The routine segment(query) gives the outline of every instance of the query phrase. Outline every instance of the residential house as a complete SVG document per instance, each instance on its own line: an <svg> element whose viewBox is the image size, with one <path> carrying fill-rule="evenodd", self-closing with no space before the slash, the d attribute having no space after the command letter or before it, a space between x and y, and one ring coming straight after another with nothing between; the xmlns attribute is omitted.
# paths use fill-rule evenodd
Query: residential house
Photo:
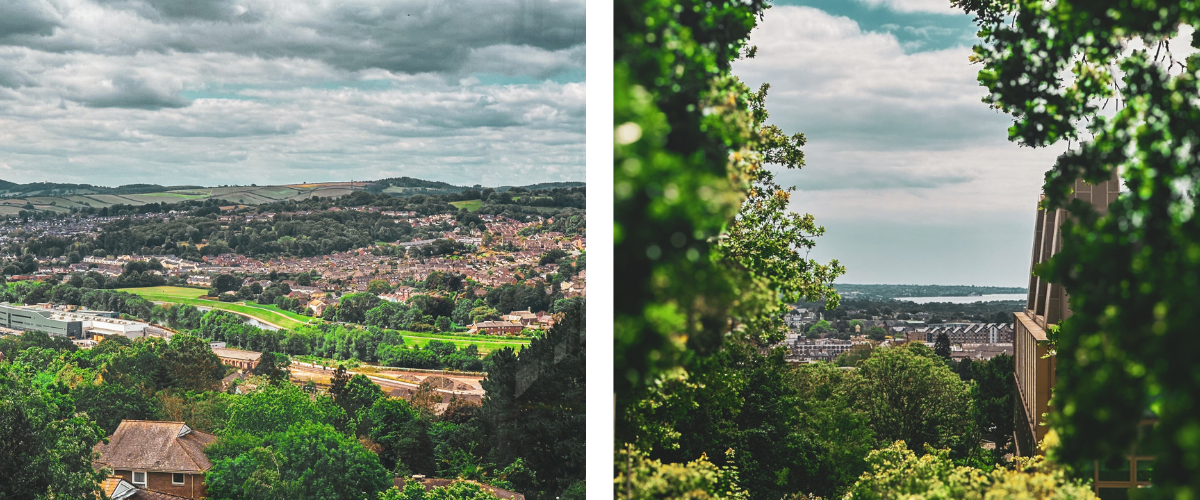
<svg viewBox="0 0 1200 500"><path fill-rule="evenodd" d="M123 420L107 443L99 443L93 448L99 457L95 462L96 466L110 469L112 474L136 488L191 499L206 498L204 475L212 466L203 449L215 439L214 435L191 429L183 422Z"/></svg>
<svg viewBox="0 0 1200 500"><path fill-rule="evenodd" d="M519 322L505 321L484 321L473 323L470 327L467 333L478 334L499 335L518 334L526 327Z"/></svg>

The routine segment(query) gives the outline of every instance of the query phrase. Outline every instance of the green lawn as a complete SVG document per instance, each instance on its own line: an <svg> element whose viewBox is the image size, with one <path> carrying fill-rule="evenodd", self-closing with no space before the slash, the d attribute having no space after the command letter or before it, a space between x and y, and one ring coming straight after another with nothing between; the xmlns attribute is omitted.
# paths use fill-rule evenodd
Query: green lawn
<svg viewBox="0 0 1200 500"><path fill-rule="evenodd" d="M136 294L152 301L210 307L240 313L289 329L296 329L314 319L283 310L273 305L263 305L252 303L230 303L197 298L206 294L204 289L166 286L168 287L146 287L117 289L120 291ZM531 339L527 338L513 338L455 333L433 333L400 331L407 345L426 346L430 340L449 342L463 348L474 343L483 354L508 347L519 350L528 345Z"/></svg>
<svg viewBox="0 0 1200 500"><path fill-rule="evenodd" d="M269 323L288 329L295 329L309 322L312 318L281 310L273 305L267 305L239 303L230 303L197 298L206 294L205 290L193 288L179 287L141 287L118 289L120 291L136 294L152 301L167 302L197 306L210 307L244 314Z"/></svg>
<svg viewBox="0 0 1200 500"><path fill-rule="evenodd" d="M432 339L452 343L461 349L474 343L482 354L486 354L492 351L510 347L517 351L519 351L528 345L531 339L513 339L489 336L460 335L436 333L422 333L401 331L400 333L404 340L405 345L426 346Z"/></svg>
<svg viewBox="0 0 1200 500"><path fill-rule="evenodd" d="M469 211L473 212L479 210L483 204L481 200L475 199L477 200L472 200L458 201L450 202L450 204L460 209L465 208Z"/></svg>

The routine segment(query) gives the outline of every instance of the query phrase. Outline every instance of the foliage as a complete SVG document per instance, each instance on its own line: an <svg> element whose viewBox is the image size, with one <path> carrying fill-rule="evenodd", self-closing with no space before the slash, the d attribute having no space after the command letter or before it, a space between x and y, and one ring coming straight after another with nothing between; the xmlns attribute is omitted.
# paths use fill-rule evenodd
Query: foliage
<svg viewBox="0 0 1200 500"><path fill-rule="evenodd" d="M1194 28L1200 23L1200 6L1193 2L1138 2L1062 0L1050 3L973 0L955 2L976 17L981 39L973 57L983 63L978 81L990 91L986 102L1014 116L1010 139L1029 146L1047 146L1064 140L1078 144L1061 155L1046 176L1047 209L1067 208L1072 216L1062 225L1061 250L1038 274L1064 286L1070 298L1073 314L1063 322L1058 342L1057 383L1049 421L1061 440L1053 455L1071 464L1124 455L1135 442L1137 425L1149 409L1159 420L1149 446L1158 449L1154 493L1166 497L1200 495L1200 412L1196 412L1197 383L1190 354L1200 349L1200 339L1194 333L1200 312L1193 306L1200 273L1200 235L1195 207L1200 175L1200 156L1194 154L1200 137L1199 54L1176 58L1167 39L1193 29L1192 47L1200 47ZM1072 202L1070 193L1084 181L1096 184L1118 173L1127 189L1102 215L1081 200Z"/></svg>
<svg viewBox="0 0 1200 500"><path fill-rule="evenodd" d="M907 345L875 350L871 357L859 363L858 370L863 383L853 389L856 405L866 413L880 440L886 442L901 440L906 442L927 444L939 448L949 448L955 457L965 456L977 442L974 408L969 384L965 383L940 360L925 354L929 349L912 349Z"/></svg>
<svg viewBox="0 0 1200 500"><path fill-rule="evenodd" d="M225 367L206 341L192 335L184 334L173 335L163 353L162 360L173 387L200 392L217 388L225 373Z"/></svg>
<svg viewBox="0 0 1200 500"><path fill-rule="evenodd" d="M533 473L530 478L512 479L514 488L530 497L553 498L577 481L584 479L586 406L585 401L586 347L585 305L575 301L563 315L562 319L543 336L535 339L518 354L509 349L493 352L487 378L482 383L486 395L478 417L487 424L488 460L498 464L509 464L521 459Z"/></svg>
<svg viewBox="0 0 1200 500"><path fill-rule="evenodd" d="M283 432L296 423L309 422L339 426L344 425L347 420L346 413L327 396L311 397L300 388L291 384L272 384L260 388L233 401L229 408L229 419L226 427L226 431L261 435Z"/></svg>
<svg viewBox="0 0 1200 500"><path fill-rule="evenodd" d="M870 357L874 350L874 346L868 343L853 345L851 349L839 355L834 362L836 366L843 367L856 367L861 362Z"/></svg>
<svg viewBox="0 0 1200 500"><path fill-rule="evenodd" d="M938 356L946 360L951 358L952 353L949 336L945 332L939 333L934 342L934 353Z"/></svg>
<svg viewBox="0 0 1200 500"><path fill-rule="evenodd" d="M355 430L355 435L365 435L370 424L366 414L376 401L384 397L384 392L380 387L364 375L356 374L347 381L343 389L334 394L334 402L344 410L350 422L351 428Z"/></svg>
<svg viewBox="0 0 1200 500"><path fill-rule="evenodd" d="M772 336L783 309L780 299L837 297L827 283L841 272L835 261L824 267L806 259L803 252L820 232L810 217L784 213L789 193L775 185L763 162L794 168L802 165L802 135L787 137L774 126L763 126L765 87L755 93L729 74L731 62L742 54L747 36L767 4L761 0L739 3L651 0L622 0L616 4L615 121L615 266L623 271L618 278L615 308L615 380L619 409L635 403L637 390L671 368L687 362L688 355L713 353L731 326L729 314L736 313L735 322L752 326L748 334ZM631 429L618 422L619 439L628 440Z"/></svg>
<svg viewBox="0 0 1200 500"><path fill-rule="evenodd" d="M618 474L614 481L615 498L631 500L647 500L665 498L674 498L692 500L732 500L749 498L747 492L739 487L737 469L733 467L719 467L710 462L705 455L685 464L665 464L657 460L652 460L630 448L617 455Z"/></svg>
<svg viewBox="0 0 1200 500"><path fill-rule="evenodd" d="M983 438L993 441L997 450L1006 450L1012 439L1013 431L1015 378L1014 377L1015 362L1012 356L1002 353L985 362L971 363L972 379L976 382L972 387L972 398L975 403L977 426Z"/></svg>
<svg viewBox="0 0 1200 500"><path fill-rule="evenodd" d="M807 333L809 336L818 337L823 337L833 333L836 331L827 320L822 319L812 325L809 329Z"/></svg>
<svg viewBox="0 0 1200 500"><path fill-rule="evenodd" d="M446 486L435 487L428 491L418 481L413 481L406 484L403 490L396 488L389 489L380 496L380 500L499 500L497 496L484 489L475 483L466 481L456 481Z"/></svg>
<svg viewBox="0 0 1200 500"><path fill-rule="evenodd" d="M253 443L254 447L233 457L216 459L206 477L207 492L216 499L335 499L356 500L373 497L391 486L390 474L379 464L378 458L355 439L340 433L329 425L311 422L298 422L282 432L270 434Z"/></svg>
<svg viewBox="0 0 1200 500"><path fill-rule="evenodd" d="M866 459L872 469L863 475L846 496L846 500L865 500L903 498L916 500L935 499L957 499L978 500L997 498L1080 499L1096 499L1091 489L1076 480L1068 480L1061 469L1054 469L1037 459L1018 464L1020 470L997 469L989 473L969 467L957 466L948 458L949 450L926 447L926 454L919 457L907 448L903 441L897 441L890 446L871 452Z"/></svg>
<svg viewBox="0 0 1200 500"><path fill-rule="evenodd" d="M76 413L72 400L66 393L66 388L37 379L33 368L16 363L0 363L0 498L81 498L93 496L105 474L92 468L92 447L105 438L104 431L91 420Z"/></svg>
<svg viewBox="0 0 1200 500"><path fill-rule="evenodd" d="M384 448L380 455L382 464L392 470L396 470L399 461L410 473L432 475L437 471L434 461L434 445L429 433L429 424L422 414L401 398L380 397L368 409L369 437Z"/></svg>
<svg viewBox="0 0 1200 500"><path fill-rule="evenodd" d="M153 420L158 414L154 399L148 398L139 390L115 384L101 382L96 384L79 384L71 393L77 411L84 413L102 429L105 436L112 434L123 420Z"/></svg>

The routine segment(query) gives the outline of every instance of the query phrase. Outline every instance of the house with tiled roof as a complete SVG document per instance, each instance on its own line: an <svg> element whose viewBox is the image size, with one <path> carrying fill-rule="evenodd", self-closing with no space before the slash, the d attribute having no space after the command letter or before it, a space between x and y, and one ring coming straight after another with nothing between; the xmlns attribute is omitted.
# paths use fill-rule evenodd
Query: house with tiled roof
<svg viewBox="0 0 1200 500"><path fill-rule="evenodd" d="M123 420L107 443L98 443L93 449L99 456L95 463L97 468L108 468L117 477L138 489L186 498L197 499L206 497L204 474L213 466L204 453L204 448L216 439L214 435L192 429L182 422ZM113 484L113 489L118 488L120 484ZM106 485L112 481L105 480ZM156 498L150 496L139 498Z"/></svg>

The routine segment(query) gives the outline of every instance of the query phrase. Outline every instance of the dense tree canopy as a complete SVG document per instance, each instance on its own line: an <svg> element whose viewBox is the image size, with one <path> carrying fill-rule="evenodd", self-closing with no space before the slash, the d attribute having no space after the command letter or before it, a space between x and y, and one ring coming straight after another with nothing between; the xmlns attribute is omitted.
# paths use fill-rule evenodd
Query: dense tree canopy
<svg viewBox="0 0 1200 500"><path fill-rule="evenodd" d="M1062 442L1051 455L1072 463L1123 455L1135 444L1138 424L1149 412L1159 420L1145 445L1157 452L1154 494L1192 496L1200 494L1200 390L1191 354L1200 350L1200 337L1194 335L1200 312L1194 305L1200 272L1200 219L1196 214L1200 158L1195 152L1200 141L1200 54L1180 55L1180 42L1169 39L1190 31L1192 48L1199 48L1200 3L1172 1L1062 0L1055 2L1015 2L996 0L961 0L954 2L976 17L981 39L974 56L983 66L978 81L990 91L986 102L1014 116L1009 138L1027 146L1046 146L1065 141L1070 146L1046 175L1047 208L1067 208L1073 216L1062 227L1061 250L1039 274L1066 287L1074 314L1063 323L1057 342L1057 382L1050 422ZM1108 179L1117 172L1127 189L1102 216L1082 201L1067 203L1078 180L1097 183Z"/></svg>
<svg viewBox="0 0 1200 500"><path fill-rule="evenodd" d="M767 5L763 2L691 2L624 0L616 4L615 123L615 263L618 270L615 319L615 374L619 409L635 404L636 390L692 355L712 354L731 327L753 337L772 338L779 333L784 303L803 297L837 299L829 283L843 271L836 261L824 266L805 258L805 251L822 231L810 217L786 212L790 191L775 184L766 163L793 168L803 165L803 135L787 136L775 126L764 126L766 86L753 92L729 73L731 62L747 53L746 38ZM628 440L631 429L618 419L619 439Z"/></svg>
<svg viewBox="0 0 1200 500"><path fill-rule="evenodd" d="M34 381L35 368L15 363L0 363L0 498L82 498L95 494L104 473L92 469L91 448L105 437L104 431L91 420L76 413L73 401L63 386L45 386L45 381Z"/></svg>

